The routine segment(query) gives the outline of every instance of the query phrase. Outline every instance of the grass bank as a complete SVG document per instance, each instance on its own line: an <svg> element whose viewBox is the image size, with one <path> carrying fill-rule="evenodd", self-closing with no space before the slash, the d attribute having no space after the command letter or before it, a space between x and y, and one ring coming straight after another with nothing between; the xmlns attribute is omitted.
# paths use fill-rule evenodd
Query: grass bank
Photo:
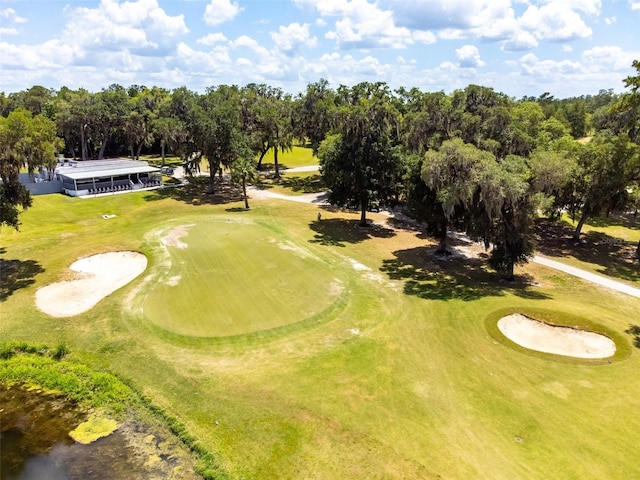
<svg viewBox="0 0 640 480"><path fill-rule="evenodd" d="M0 345L0 383L10 386L17 385L26 388L39 390L46 394L64 397L83 410L91 413L93 418L96 414L102 419L115 419L114 423L127 420L133 416L151 423L159 421L189 449L196 457L195 471L206 479L221 479L228 478L226 473L220 467L214 456L189 434L181 422L153 404L149 399L142 396L120 379L110 373L95 370L66 358L70 353L65 345L60 344L53 348L40 344L30 344L23 342L7 342ZM149 414L154 417L150 420Z"/></svg>

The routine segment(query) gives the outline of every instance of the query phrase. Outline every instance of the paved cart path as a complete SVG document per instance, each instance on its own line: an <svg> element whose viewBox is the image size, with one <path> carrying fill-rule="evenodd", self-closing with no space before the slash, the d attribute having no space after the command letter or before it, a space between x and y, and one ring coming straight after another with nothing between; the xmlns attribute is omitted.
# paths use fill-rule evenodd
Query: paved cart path
<svg viewBox="0 0 640 480"><path fill-rule="evenodd" d="M577 277L589 282L629 295L640 298L640 288L634 287L624 283L574 267L540 255L533 256L532 261L539 264ZM326 200L327 196L325 192L295 196L276 193L251 187L250 190L252 197L258 199L273 198L304 203L326 204ZM395 214L388 212L380 212L393 217Z"/></svg>
<svg viewBox="0 0 640 480"><path fill-rule="evenodd" d="M621 282L574 267L557 261L547 257L537 255L533 257L533 262L537 263L556 270L575 276L592 283L623 293L640 298L640 289Z"/></svg>

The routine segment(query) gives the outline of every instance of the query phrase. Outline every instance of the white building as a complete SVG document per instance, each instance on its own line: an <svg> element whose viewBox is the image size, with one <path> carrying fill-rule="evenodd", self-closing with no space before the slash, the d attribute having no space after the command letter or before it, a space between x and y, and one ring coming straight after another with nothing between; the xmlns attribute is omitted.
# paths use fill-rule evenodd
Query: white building
<svg viewBox="0 0 640 480"><path fill-rule="evenodd" d="M138 190L162 186L162 176L159 168L151 166L146 162L126 159L110 159L108 160L74 161L59 164L55 173L55 178L60 184L60 191L72 196L80 196L114 192L130 190Z"/></svg>

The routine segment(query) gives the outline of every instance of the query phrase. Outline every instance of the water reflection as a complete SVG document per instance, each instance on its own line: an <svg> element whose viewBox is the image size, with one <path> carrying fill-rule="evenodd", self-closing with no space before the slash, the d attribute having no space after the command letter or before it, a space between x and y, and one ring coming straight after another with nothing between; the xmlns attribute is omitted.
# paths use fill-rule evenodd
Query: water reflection
<svg viewBox="0 0 640 480"><path fill-rule="evenodd" d="M130 424L89 445L75 443L67 434L86 419L86 414L65 400L16 387L7 388L0 385L0 478L7 480L33 480L126 479L144 479L157 478L192 479L197 478L188 464L188 459L177 450L157 451L157 445L165 445L167 439L151 434L138 424Z"/></svg>

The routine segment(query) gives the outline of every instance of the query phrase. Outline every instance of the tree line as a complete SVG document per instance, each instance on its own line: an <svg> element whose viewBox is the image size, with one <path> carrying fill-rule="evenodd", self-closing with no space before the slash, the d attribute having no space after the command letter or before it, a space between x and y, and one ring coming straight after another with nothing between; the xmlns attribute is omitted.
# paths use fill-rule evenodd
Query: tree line
<svg viewBox="0 0 640 480"><path fill-rule="evenodd" d="M332 88L325 79L308 85L305 91L293 96L276 87L262 84L216 86L198 94L182 86L171 91L158 87L112 85L96 93L65 88L56 91L39 86L7 95L0 93L0 152L2 183L2 224L18 226L18 208L30 206L29 194L16 185L19 168L26 167L30 174L43 165L51 171L57 153L83 160L119 156L139 157L142 152L160 154L163 164L167 152L180 157L187 172L197 171L205 160L210 170L208 193L216 190L216 173L229 168L233 178L244 185L268 156L273 159L276 180L280 177L279 152L290 150L297 141L307 143L319 159L321 174L333 204L358 207L363 227L367 224L366 213L374 205L404 205L410 216L425 222L440 241L438 252L446 255L447 230L457 228L491 247L491 265L512 279L514 265L524 262L533 253L532 220L540 211L554 218L566 210L579 220L574 235L577 240L588 217L640 206L640 74L625 79L625 94L602 89L598 94L558 100L548 93L516 100L484 86L472 85L449 94L401 88L392 90L384 81ZM632 65L640 73L640 60Z"/></svg>

